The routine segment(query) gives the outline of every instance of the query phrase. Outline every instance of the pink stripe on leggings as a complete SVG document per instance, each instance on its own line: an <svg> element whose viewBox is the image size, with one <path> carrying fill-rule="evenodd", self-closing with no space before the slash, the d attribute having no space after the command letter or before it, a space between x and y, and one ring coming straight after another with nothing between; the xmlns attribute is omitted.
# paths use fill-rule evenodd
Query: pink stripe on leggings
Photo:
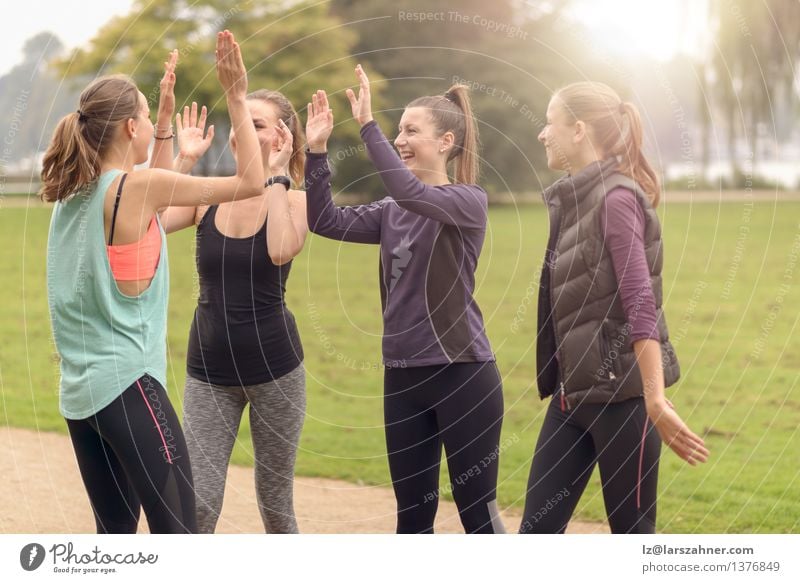
<svg viewBox="0 0 800 583"><path fill-rule="evenodd" d="M160 436L166 452L167 458L168 463L172 464L173 462L162 431L160 426L151 407L148 402L145 394L139 380L136 381L138 387L154 421Z"/></svg>
<svg viewBox="0 0 800 583"><path fill-rule="evenodd" d="M644 449L648 420L646 417L642 437L640 449L640 454L638 474L637 489L637 510L639 510L641 506L641 490L642 472Z"/></svg>

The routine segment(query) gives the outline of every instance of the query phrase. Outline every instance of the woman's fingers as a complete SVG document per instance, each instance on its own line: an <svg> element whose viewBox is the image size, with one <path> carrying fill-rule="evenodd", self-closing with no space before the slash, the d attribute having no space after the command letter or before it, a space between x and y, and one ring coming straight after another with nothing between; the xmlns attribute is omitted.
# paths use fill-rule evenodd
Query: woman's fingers
<svg viewBox="0 0 800 583"><path fill-rule="evenodd" d="M682 457L688 461L693 462L700 462L704 463L708 458L710 453L704 445L704 441L686 427L676 436L674 442L676 447L680 448L683 453Z"/></svg>
<svg viewBox="0 0 800 583"><path fill-rule="evenodd" d="M346 95L352 107L357 107L358 103L358 101L355 94L352 89L347 88L346 91Z"/></svg>
<svg viewBox="0 0 800 583"><path fill-rule="evenodd" d="M243 71L244 69L244 65L240 47L239 43L234 42L233 44L232 57L237 66L237 68Z"/></svg>
<svg viewBox="0 0 800 583"><path fill-rule="evenodd" d="M294 138L291 131L287 125L283 122L282 122L284 129L284 137L285 143L291 147L293 144L293 140Z"/></svg>
<svg viewBox="0 0 800 583"><path fill-rule="evenodd" d="M358 75L360 83L360 96L361 98L369 96L370 91L370 87L368 78L366 74L361 65L358 65Z"/></svg>
<svg viewBox="0 0 800 583"><path fill-rule="evenodd" d="M182 118L181 114L177 112L176 117L176 123L177 133L179 134L183 131Z"/></svg>
<svg viewBox="0 0 800 583"><path fill-rule="evenodd" d="M214 124L210 125L206 134L205 141L210 143L213 139L214 135Z"/></svg>
<svg viewBox="0 0 800 583"><path fill-rule="evenodd" d="M165 71L169 74L173 74L176 67L178 57L178 53L177 49L170 52L167 63L165 61Z"/></svg>
<svg viewBox="0 0 800 583"><path fill-rule="evenodd" d="M363 87L367 87L368 89L369 82L368 78L365 72L359 63L356 68L357 77L359 78L360 84Z"/></svg>
<svg viewBox="0 0 800 583"><path fill-rule="evenodd" d="M661 439L682 459L691 465L706 462L710 454L702 438L693 433L689 428L672 409L667 409L668 413L661 417L658 421L658 429Z"/></svg>
<svg viewBox="0 0 800 583"><path fill-rule="evenodd" d="M278 119L278 123L275 128L276 135L279 141L278 143L279 149L286 138L285 125L282 119Z"/></svg>
<svg viewBox="0 0 800 583"><path fill-rule="evenodd" d="M200 115L199 121L197 125L201 130L201 132L205 129L205 125L207 120L207 110L206 106L202 106L201 110Z"/></svg>
<svg viewBox="0 0 800 583"><path fill-rule="evenodd" d="M319 90L319 92L321 99L323 109L326 113L329 108L329 104L326 92L323 90Z"/></svg>
<svg viewBox="0 0 800 583"><path fill-rule="evenodd" d="M190 116L190 123L191 127L197 127L197 104L196 102L192 102Z"/></svg>

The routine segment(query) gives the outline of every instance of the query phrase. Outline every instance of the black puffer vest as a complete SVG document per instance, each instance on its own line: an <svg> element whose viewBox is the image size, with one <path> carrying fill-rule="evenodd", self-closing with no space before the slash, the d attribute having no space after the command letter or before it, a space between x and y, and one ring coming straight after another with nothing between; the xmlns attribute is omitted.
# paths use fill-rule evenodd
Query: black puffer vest
<svg viewBox="0 0 800 583"><path fill-rule="evenodd" d="M643 395L643 383L630 338L631 327L626 318L610 254L605 246L601 221L603 200L607 193L618 187L624 187L634 191L645 215L644 245L657 312L657 323L661 346L665 386L673 385L680 376L678 360L669 338L665 317L662 308L662 281L663 247L659 220L646 195L634 180L616 172L616 159L591 163L574 176L565 176L542 193L549 212L551 230L540 282L538 310L537 377L540 396L544 398L559 392L562 404L571 409L581 403L604 403L617 402Z"/></svg>

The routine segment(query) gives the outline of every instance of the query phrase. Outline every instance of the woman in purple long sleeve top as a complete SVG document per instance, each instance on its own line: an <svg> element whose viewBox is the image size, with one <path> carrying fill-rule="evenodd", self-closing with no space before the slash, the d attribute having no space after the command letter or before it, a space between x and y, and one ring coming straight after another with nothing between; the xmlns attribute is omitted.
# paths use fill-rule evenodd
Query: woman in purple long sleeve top
<svg viewBox="0 0 800 583"><path fill-rule="evenodd" d="M658 463L662 441L691 465L706 461L708 452L702 439L690 430L665 397L664 388L677 380L679 370L661 306L661 269L663 258L660 225L654 209L658 202L658 179L642 153L642 128L636 106L622 101L612 89L600 83L575 83L556 92L547 108L547 124L538 137L546 148L548 167L568 173L543 193L551 218L551 231L539 299L539 332L537 340L537 378L542 398L552 395L532 461L521 533L563 533L594 469L598 464L609 525L614 533L655 533Z"/></svg>
<svg viewBox="0 0 800 583"><path fill-rule="evenodd" d="M372 118L368 80L360 65L356 70L360 83L359 95L347 92L369 156L379 173L389 196L370 204L339 208L332 203L326 145L334 123L325 93L318 90L308 108L306 181L308 226L313 233L337 240L380 245L380 289L383 312L384 414L389 466L397 502L397 533L432 533L439 493L439 469L442 445L447 456L452 491L466 533L504 532L496 504L498 448L503 413L502 384L485 330L481 312L473 297L475 272L485 235L487 218L487 194L475 183L477 172L477 134L465 86L453 86L445 95L419 98L408 105L402 117L395 150ZM450 181L446 168L453 162L456 184Z"/></svg>

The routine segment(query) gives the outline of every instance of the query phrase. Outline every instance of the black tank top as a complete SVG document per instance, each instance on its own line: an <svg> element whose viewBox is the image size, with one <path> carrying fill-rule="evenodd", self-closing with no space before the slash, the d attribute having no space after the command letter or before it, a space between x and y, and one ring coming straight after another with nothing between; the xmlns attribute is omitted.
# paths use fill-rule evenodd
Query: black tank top
<svg viewBox="0 0 800 583"><path fill-rule="evenodd" d="M303 361L303 353L294 317L285 304L285 288L292 262L276 267L267 252L266 222L255 235L245 238L228 238L215 228L216 206L211 206L197 227L196 242L196 261L199 278L200 294L190 333L187 358L187 375L214 384L230 386L246 386L272 381L295 369Z"/></svg>

